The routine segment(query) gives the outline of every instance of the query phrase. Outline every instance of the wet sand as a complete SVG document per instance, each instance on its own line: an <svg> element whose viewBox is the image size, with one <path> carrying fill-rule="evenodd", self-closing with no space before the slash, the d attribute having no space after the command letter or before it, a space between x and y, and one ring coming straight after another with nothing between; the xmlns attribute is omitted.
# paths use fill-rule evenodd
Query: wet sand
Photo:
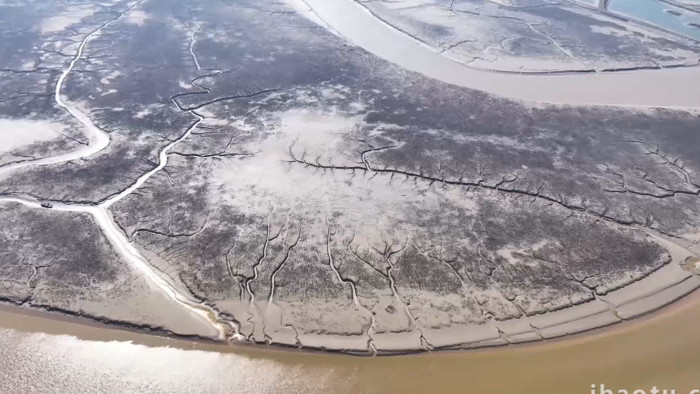
<svg viewBox="0 0 700 394"><path fill-rule="evenodd" d="M589 393L591 384L605 383L607 387L650 389L654 385L687 393L699 385L697 367L700 363L700 338L697 330L700 319L700 293L696 292L660 312L630 322L576 336L540 343L479 350L372 359L334 355L235 347L163 338L87 324L77 324L69 318L50 319L43 313L33 312L19 314L17 308L2 307L0 315L0 392L62 391L75 392L125 391L182 393L191 392L436 392L521 393Z"/></svg>

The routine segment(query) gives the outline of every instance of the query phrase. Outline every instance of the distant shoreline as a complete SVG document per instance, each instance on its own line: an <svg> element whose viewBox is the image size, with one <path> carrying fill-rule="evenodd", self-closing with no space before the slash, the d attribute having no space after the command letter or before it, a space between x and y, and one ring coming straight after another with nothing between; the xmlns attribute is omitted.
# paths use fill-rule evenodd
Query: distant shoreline
<svg viewBox="0 0 700 394"><path fill-rule="evenodd" d="M332 32L343 37L349 42L381 58L407 69L446 83L482 91L517 100L568 105L609 105L631 107L662 107L689 111L700 108L700 96L697 92L697 83L692 83L700 79L700 66L674 68L637 70L595 73L525 74L497 72L467 67L463 64L441 55L433 48L375 17L367 10L353 0L303 0L312 9L307 16Z"/></svg>

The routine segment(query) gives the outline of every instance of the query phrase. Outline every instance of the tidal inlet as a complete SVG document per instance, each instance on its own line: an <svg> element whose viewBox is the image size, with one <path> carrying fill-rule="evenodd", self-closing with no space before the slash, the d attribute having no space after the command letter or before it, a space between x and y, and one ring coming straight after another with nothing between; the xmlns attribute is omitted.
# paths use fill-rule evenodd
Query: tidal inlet
<svg viewBox="0 0 700 394"><path fill-rule="evenodd" d="M698 390L700 300L694 292L700 285L700 4L695 0L113 0L0 0L0 387L0 392L268 392L689 393Z"/></svg>

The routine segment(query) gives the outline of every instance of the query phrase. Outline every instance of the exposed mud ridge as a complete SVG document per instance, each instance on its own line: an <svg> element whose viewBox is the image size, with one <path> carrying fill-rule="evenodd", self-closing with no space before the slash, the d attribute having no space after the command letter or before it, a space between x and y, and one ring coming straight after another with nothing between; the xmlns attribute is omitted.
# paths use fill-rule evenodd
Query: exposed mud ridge
<svg viewBox="0 0 700 394"><path fill-rule="evenodd" d="M699 105L684 96L684 88L697 93L696 78L670 85L666 79L689 43L652 35L661 62L621 64L592 64L594 49L573 52L542 24L557 7L486 6L484 16L465 6L477 1L452 2L442 11L501 21L505 47L541 57L537 42L525 47L507 38L521 24L562 55L585 66L568 69L572 75L538 76L542 89L527 88L534 75L506 73L508 83L494 83L492 92L474 90L449 80L457 69L441 69L446 54L470 42L446 43L445 53L418 54L405 69L389 47L366 48L328 15L343 11L352 20L357 10L376 21L366 27L378 43L396 38L361 7L381 7L381 1L359 5L349 0L290 2L182 2L176 7L165 0L80 5L80 11L58 2L0 5L0 18L24 21L13 30L0 27L3 37L23 33L19 39L2 41L11 57L0 62L0 137L10 142L0 156L0 301L153 334L222 342L372 356L508 345L560 337L619 323L655 311L700 287L697 262L700 242L699 113L680 109ZM651 96L626 94L624 85L605 83L614 100L603 104L669 106L674 108L571 106L599 96L570 93L608 68L629 69L619 75L665 85ZM638 35L619 36L619 22L596 19L594 31L633 44ZM586 13L570 17L569 26L593 26ZM400 39L395 50L427 48ZM504 87L521 101L500 97Z"/></svg>

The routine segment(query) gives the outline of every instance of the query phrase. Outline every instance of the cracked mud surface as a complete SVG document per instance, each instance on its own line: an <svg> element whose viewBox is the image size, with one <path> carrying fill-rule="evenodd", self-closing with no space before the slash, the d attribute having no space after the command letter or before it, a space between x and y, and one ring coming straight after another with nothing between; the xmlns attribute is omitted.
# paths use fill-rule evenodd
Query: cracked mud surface
<svg viewBox="0 0 700 394"><path fill-rule="evenodd" d="M368 354L489 346L555 337L615 323L659 308L700 286L696 276L700 234L700 116L695 112L657 108L575 107L514 101L443 83L403 69L349 44L284 3L145 0L110 4L0 2L0 18L17 18L22 24L3 24L1 34L19 38L2 41L0 71L0 217L0 296L5 301L175 334ZM577 35L582 56L606 64L635 61L635 38L614 36L629 43L630 53L598 55L586 35ZM658 47L678 54L697 53L687 42L659 38ZM543 15L545 8L488 5L499 12ZM644 55L654 61L687 61L683 56L660 59Z"/></svg>

